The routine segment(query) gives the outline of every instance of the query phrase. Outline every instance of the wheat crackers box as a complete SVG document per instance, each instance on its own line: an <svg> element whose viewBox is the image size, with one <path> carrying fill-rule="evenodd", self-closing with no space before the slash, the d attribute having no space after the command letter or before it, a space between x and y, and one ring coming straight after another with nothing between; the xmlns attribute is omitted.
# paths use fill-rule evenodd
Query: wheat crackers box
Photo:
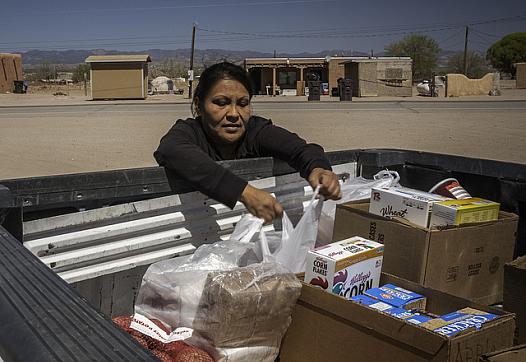
<svg viewBox="0 0 526 362"><path fill-rule="evenodd" d="M449 199L442 196L426 192L403 187L391 187L389 188L372 188L369 210L370 213L384 217L405 219L411 223L426 228L429 226L429 221L433 204L438 201L444 201Z"/></svg>

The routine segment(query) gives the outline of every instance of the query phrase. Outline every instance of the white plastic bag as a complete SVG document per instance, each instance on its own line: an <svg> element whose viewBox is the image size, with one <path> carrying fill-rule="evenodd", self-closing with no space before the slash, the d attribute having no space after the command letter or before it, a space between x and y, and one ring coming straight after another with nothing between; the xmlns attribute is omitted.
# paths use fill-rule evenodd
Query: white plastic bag
<svg viewBox="0 0 526 362"><path fill-rule="evenodd" d="M260 230L264 221L247 213L237 224L229 240L199 246L192 255L183 256L154 263L148 268L142 280L135 306L135 312L151 319L158 319L170 326L192 326L198 307L197 303L201 297L207 276L212 271L225 271L262 261L254 251L254 243L249 242Z"/></svg>
<svg viewBox="0 0 526 362"><path fill-rule="evenodd" d="M270 262L274 261L279 263L294 273L304 272L306 264L306 256L308 251L314 248L318 231L318 225L323 203L323 199L317 199L319 191L319 187L317 187L311 199L309 204L295 228L285 212L283 213L282 226L281 242L277 249L272 252L270 247L269 238L261 230L258 242L262 255L264 261Z"/></svg>
<svg viewBox="0 0 526 362"><path fill-rule="evenodd" d="M261 263L255 252L256 244L252 241L261 229L263 221L250 215L246 215L238 222L230 240L199 246L193 255L180 257L155 263L150 266L144 275L135 305L135 314L141 316L142 321L150 320L152 329L156 319L172 329L177 328L191 335L184 341L209 352L218 361L239 362L250 360L273 362L277 357L282 338L291 321L292 309L301 291L301 284L293 274L281 264L275 262ZM279 234L273 232L268 235L276 241Z"/></svg>
<svg viewBox="0 0 526 362"><path fill-rule="evenodd" d="M369 199L371 194L371 188L376 187L390 187L397 186L400 178L397 172L391 171L383 170L374 175L372 180L361 177L356 177L345 181L341 186L342 199L336 201L332 200L328 200L324 202L319 222L317 239L318 239L316 246L324 245L332 241L336 209L336 205L352 201Z"/></svg>

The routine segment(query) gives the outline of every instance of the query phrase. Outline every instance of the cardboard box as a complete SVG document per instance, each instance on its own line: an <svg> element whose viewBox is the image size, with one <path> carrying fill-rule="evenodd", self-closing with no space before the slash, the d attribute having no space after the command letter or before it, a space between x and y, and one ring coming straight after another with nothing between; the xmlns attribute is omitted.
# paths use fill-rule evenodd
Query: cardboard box
<svg viewBox="0 0 526 362"><path fill-rule="evenodd" d="M526 343L521 345L515 346L510 348L486 354L480 357L480 362L522 362L526 361Z"/></svg>
<svg viewBox="0 0 526 362"><path fill-rule="evenodd" d="M428 227L430 216L433 203L437 201L449 200L442 196L408 188L400 187L393 187L391 188L372 188L371 194L369 211L373 214L385 217L402 218L416 225L423 227Z"/></svg>
<svg viewBox="0 0 526 362"><path fill-rule="evenodd" d="M516 344L522 344L526 343L526 255L504 265L504 301L503 306L505 310L515 313L517 317Z"/></svg>
<svg viewBox="0 0 526 362"><path fill-rule="evenodd" d="M500 208L500 204L495 202L478 198L467 198L469 199L457 200L450 200L433 203L430 226L456 225L497 220Z"/></svg>
<svg viewBox="0 0 526 362"><path fill-rule="evenodd" d="M361 294L366 290L378 286L382 267L383 252L384 246L379 243L359 237L352 237L347 239L334 242L330 244L318 247L313 250L308 252L306 259L306 264L305 281L310 283L330 292L343 296L348 299L354 296Z"/></svg>
<svg viewBox="0 0 526 362"><path fill-rule="evenodd" d="M302 292L293 312L291 325L283 339L280 356L282 362L300 362L397 361L477 361L479 355L501 349L511 347L513 343L514 315L510 313L475 304L467 300L447 294L383 273L381 283L391 283L426 296L428 302L427 309L431 312L440 315L466 307L470 307L499 315L498 319L485 324L478 330L468 330L449 338L411 323L323 291L308 284L303 283Z"/></svg>
<svg viewBox="0 0 526 362"><path fill-rule="evenodd" d="M368 213L369 203L351 203L337 206L334 231L334 238L344 238L354 234L385 244L384 257L382 270L429 287L456 295L484 304L502 302L503 280L503 265L512 260L515 245L518 215L500 212L498 220L479 224L468 224L437 229L427 229Z"/></svg>

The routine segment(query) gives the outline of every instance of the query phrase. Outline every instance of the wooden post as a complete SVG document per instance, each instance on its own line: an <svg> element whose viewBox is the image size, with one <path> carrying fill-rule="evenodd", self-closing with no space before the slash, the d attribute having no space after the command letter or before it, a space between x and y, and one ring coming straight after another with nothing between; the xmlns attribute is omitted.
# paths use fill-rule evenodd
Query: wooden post
<svg viewBox="0 0 526 362"><path fill-rule="evenodd" d="M195 40L195 36L196 28L195 23L193 24L192 37L191 50L190 65L189 78L193 78L193 72L194 58ZM188 98L192 100L192 93L193 91L192 87L193 79L189 79L189 91Z"/></svg>
<svg viewBox="0 0 526 362"><path fill-rule="evenodd" d="M304 77L303 71L305 67L300 67L300 74L301 90L301 94L298 95L305 95Z"/></svg>
<svg viewBox="0 0 526 362"><path fill-rule="evenodd" d="M276 94L276 69L275 67L271 68L273 69L273 77L272 92L272 96L275 96Z"/></svg>
<svg viewBox="0 0 526 362"><path fill-rule="evenodd" d="M467 58L468 42L468 38L469 28L470 27L466 26L465 31L465 38L464 51L463 68L464 74L467 78Z"/></svg>

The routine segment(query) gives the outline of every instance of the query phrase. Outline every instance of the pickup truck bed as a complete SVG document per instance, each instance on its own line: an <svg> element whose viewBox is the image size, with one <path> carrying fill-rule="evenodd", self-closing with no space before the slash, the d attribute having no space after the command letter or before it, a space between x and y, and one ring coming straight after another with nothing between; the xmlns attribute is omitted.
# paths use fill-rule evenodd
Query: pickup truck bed
<svg viewBox="0 0 526 362"><path fill-rule="evenodd" d="M160 168L149 168L30 178L0 181L0 312L3 322L0 328L0 356L5 360L59 360L148 360L154 358L128 336L112 325L108 317L132 313L134 300L143 273L151 262L192 252L200 244L226 238L243 212L242 205L230 210L196 192ZM402 185L426 190L443 178L455 176L472 194L501 202L503 210L519 214L521 218L517 240L516 255L526 253L525 209L526 193L526 165L402 150L347 150L327 154L341 177L360 175L369 178L382 168L399 171ZM284 163L267 158L224 162L225 167L275 194L294 221L301 216L304 201L309 198L309 189L306 183ZM280 229L279 221L268 228Z"/></svg>

